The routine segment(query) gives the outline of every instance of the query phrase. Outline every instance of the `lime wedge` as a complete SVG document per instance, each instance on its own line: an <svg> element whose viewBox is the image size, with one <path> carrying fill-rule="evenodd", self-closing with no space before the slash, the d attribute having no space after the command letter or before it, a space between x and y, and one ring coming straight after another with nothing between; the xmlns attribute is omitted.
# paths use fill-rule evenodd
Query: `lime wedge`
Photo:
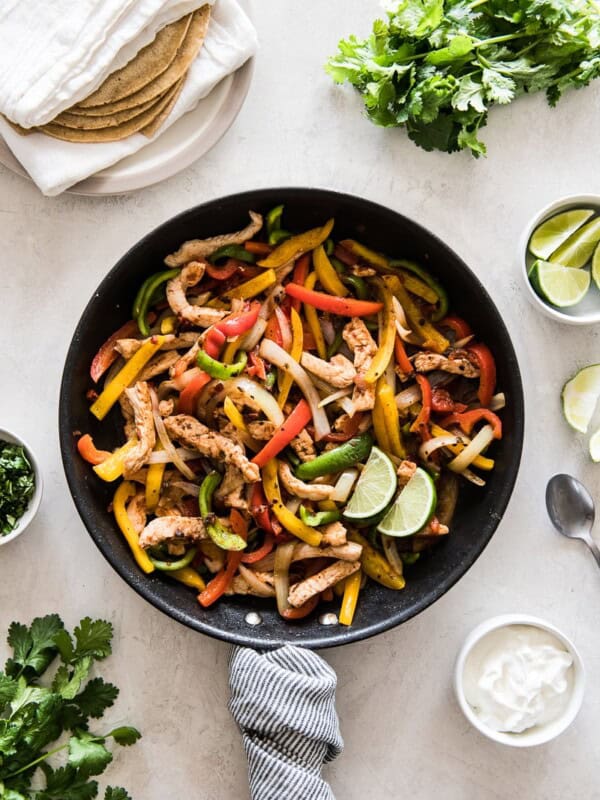
<svg viewBox="0 0 600 800"><path fill-rule="evenodd" d="M563 413L567 422L575 429L581 432L586 433L600 395L600 364L594 364L582 369L564 385L562 392Z"/></svg>
<svg viewBox="0 0 600 800"><path fill-rule="evenodd" d="M554 216L546 220L533 232L529 244L529 251L539 258L546 259L556 250L579 228L593 215L594 211L589 209L574 209Z"/></svg>
<svg viewBox="0 0 600 800"><path fill-rule="evenodd" d="M600 242L596 248L592 259L591 274L596 285L600 290Z"/></svg>
<svg viewBox="0 0 600 800"><path fill-rule="evenodd" d="M557 307L567 307L575 305L583 299L589 288L591 279L588 271L572 269L561 265L538 260L533 264L528 276L535 290L544 300Z"/></svg>
<svg viewBox="0 0 600 800"><path fill-rule="evenodd" d="M591 458L595 463L600 462L600 429L592 435L589 444L589 450Z"/></svg>
<svg viewBox="0 0 600 800"><path fill-rule="evenodd" d="M400 537L409 536L420 530L428 521L434 512L437 500L435 486L430 476L423 469L418 468L411 479L402 489L391 508L377 528L380 532L389 536Z"/></svg>
<svg viewBox="0 0 600 800"><path fill-rule="evenodd" d="M372 517L381 512L391 502L397 487L397 478L394 466L390 459L378 448L374 446L358 480L351 498L343 513L348 520L360 520Z"/></svg>
<svg viewBox="0 0 600 800"><path fill-rule="evenodd" d="M597 217L580 228L565 241L550 257L550 262L573 268L580 268L585 265L592 255L596 246L600 240L600 217Z"/></svg>

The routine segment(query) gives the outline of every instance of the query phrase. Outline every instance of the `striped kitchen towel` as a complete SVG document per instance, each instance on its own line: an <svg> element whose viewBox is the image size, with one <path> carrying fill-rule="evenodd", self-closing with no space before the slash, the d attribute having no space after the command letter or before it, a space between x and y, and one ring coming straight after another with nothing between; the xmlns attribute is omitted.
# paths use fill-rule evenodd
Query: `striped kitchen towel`
<svg viewBox="0 0 600 800"><path fill-rule="evenodd" d="M321 777L321 766L341 753L343 746L335 704L336 674L322 658L311 651L287 645L277 650L261 653L250 649L237 647L233 649L230 664L231 713L241 729L248 762L251 800L335 800L331 788Z"/></svg>

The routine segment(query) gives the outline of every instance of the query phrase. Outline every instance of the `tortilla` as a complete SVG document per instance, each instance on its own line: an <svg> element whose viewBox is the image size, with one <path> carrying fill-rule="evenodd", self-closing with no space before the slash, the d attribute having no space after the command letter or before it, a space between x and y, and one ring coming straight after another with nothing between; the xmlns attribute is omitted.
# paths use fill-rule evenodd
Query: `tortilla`
<svg viewBox="0 0 600 800"><path fill-rule="evenodd" d="M156 132L160 129L172 110L176 103L183 88L187 74L178 81L176 85L176 90L167 104L152 122L140 131L142 134L148 138L152 138Z"/></svg>
<svg viewBox="0 0 600 800"><path fill-rule="evenodd" d="M107 115L117 113L147 102L161 95L169 89L184 76L200 50L205 39L210 19L211 5L204 5L193 14L186 36L175 58L165 71L138 91L116 102L100 106L88 107L81 104L69 110L74 113L90 115Z"/></svg>
<svg viewBox="0 0 600 800"><path fill-rule="evenodd" d="M138 91L156 78L168 68L175 58L186 36L193 15L190 14L166 26L160 30L153 41L137 53L125 66L109 75L98 89L78 104L81 109L90 106L97 106L115 102Z"/></svg>
<svg viewBox="0 0 600 800"><path fill-rule="evenodd" d="M143 113L154 106L162 99L165 93L141 105L119 112L102 116L86 116L65 111L55 118L51 123L70 128L91 130L111 127L119 125Z"/></svg>
<svg viewBox="0 0 600 800"><path fill-rule="evenodd" d="M80 143L87 142L95 143L116 141L124 139L150 125L169 105L173 97L177 95L180 88L179 84L175 84L165 95L148 110L125 122L120 125L94 130L69 128L52 122L40 127L35 130L61 140Z"/></svg>

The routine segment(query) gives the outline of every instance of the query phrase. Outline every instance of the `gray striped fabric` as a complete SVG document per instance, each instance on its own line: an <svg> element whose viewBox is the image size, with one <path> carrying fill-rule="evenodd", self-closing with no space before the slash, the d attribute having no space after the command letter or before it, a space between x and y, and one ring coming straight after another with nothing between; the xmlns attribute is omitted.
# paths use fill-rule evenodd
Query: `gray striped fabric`
<svg viewBox="0 0 600 800"><path fill-rule="evenodd" d="M241 729L248 762L251 800L335 800L330 786L320 776L322 764L333 760L342 750L343 746L335 704L336 674L326 662L314 652L288 645L274 651L262 653L249 649L237 647L233 649L230 664L231 713Z"/></svg>

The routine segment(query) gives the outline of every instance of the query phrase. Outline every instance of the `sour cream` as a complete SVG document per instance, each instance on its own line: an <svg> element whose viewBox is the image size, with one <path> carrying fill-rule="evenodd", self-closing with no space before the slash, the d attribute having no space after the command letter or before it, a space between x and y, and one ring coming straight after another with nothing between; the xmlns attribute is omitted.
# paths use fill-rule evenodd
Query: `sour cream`
<svg viewBox="0 0 600 800"><path fill-rule="evenodd" d="M491 631L475 644L464 663L463 682L465 698L481 722L494 731L516 733L551 722L561 716L569 702L574 684L573 657L553 634L536 627L525 625L510 625Z"/></svg>

